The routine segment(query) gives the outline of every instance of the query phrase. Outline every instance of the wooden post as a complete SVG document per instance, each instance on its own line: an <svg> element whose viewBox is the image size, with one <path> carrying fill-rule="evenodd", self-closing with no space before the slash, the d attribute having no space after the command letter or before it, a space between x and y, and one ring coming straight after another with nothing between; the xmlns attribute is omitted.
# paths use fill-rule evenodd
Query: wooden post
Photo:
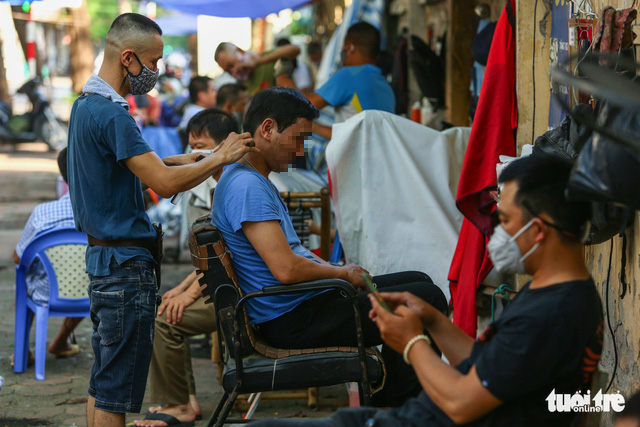
<svg viewBox="0 0 640 427"><path fill-rule="evenodd" d="M330 256L331 238L331 216L330 197L328 188L325 187L320 190L322 207L321 208L321 258L326 261L328 261Z"/></svg>
<svg viewBox="0 0 640 427"><path fill-rule="evenodd" d="M72 87L73 93L81 93L83 88L93 71L94 64L93 60L94 56L93 46L90 38L89 31L90 20L87 5L87 0L83 0L80 7L76 8L70 8L70 12L72 19L72 24L69 28L69 33L71 37L70 52L70 60Z"/></svg>
<svg viewBox="0 0 640 427"><path fill-rule="evenodd" d="M446 108L446 120L456 126L469 126L469 106L472 59L471 50L471 45L474 35L474 7L476 2L472 0L447 0L449 13L449 28L447 34L446 61L445 96Z"/></svg>

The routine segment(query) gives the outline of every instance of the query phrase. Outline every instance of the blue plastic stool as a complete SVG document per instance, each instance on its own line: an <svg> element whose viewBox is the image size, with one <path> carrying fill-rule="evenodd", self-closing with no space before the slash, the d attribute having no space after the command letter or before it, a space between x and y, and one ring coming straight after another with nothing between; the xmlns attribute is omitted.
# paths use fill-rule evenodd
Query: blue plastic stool
<svg viewBox="0 0 640 427"><path fill-rule="evenodd" d="M44 381L48 317L88 317L90 313L90 305L87 290L89 279L85 271L85 256L87 244L87 235L72 228L61 228L51 230L38 234L25 250L19 263L16 267L16 311L14 353L14 373L21 373L27 369L29 336L32 317L30 313L35 313L35 378ZM26 283L26 275L30 266L36 258L40 260L49 281L49 305L37 305L27 294Z"/></svg>

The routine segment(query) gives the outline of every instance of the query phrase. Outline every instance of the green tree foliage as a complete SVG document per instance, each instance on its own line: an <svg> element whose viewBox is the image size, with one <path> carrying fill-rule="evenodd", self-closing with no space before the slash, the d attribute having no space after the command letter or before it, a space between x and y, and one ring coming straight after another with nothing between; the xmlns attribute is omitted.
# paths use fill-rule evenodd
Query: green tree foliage
<svg viewBox="0 0 640 427"><path fill-rule="evenodd" d="M91 21L90 32L91 39L98 42L103 43L107 33L113 21L119 14L118 3L117 1L109 0L88 0L88 9Z"/></svg>

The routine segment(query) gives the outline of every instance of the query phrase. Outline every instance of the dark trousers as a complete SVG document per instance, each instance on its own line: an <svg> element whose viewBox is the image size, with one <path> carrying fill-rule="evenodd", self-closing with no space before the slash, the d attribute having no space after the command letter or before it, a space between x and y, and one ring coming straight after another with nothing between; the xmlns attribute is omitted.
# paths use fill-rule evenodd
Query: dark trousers
<svg viewBox="0 0 640 427"><path fill-rule="evenodd" d="M303 302L293 310L277 318L258 325L259 333L273 346L283 348L307 348L337 346L357 346L354 311L350 300L340 295L339 291L329 291ZM384 389L374 396L374 406L398 406L410 397L416 396L422 388L412 368L404 363L402 355L383 345L382 354L387 370L387 377ZM372 279L381 292L409 292L421 298L445 314L448 308L445 296L426 274L419 272L402 272L377 276ZM368 316L371 306L367 291L357 295L365 346L374 346L384 344L376 325Z"/></svg>

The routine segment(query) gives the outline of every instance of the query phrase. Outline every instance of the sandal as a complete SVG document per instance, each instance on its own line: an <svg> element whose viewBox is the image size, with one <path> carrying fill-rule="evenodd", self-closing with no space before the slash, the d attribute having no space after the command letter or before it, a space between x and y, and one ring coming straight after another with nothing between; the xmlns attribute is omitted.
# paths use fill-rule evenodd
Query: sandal
<svg viewBox="0 0 640 427"><path fill-rule="evenodd" d="M78 344L70 344L70 348L69 349L56 354L55 355L56 358L65 358L77 355L80 351L79 346Z"/></svg>

